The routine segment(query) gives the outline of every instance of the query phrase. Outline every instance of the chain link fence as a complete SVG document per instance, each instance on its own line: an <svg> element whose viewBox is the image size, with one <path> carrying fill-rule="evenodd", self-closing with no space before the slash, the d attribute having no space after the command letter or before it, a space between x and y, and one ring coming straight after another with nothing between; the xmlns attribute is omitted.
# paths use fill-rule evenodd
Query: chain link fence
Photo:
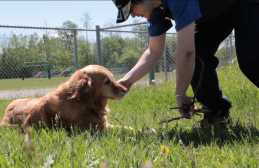
<svg viewBox="0 0 259 168"><path fill-rule="evenodd" d="M112 72L117 80L127 73L136 63L148 46L147 22L143 23L137 23L113 27L103 28L96 26L96 29L74 29L60 28L38 27L10 26L0 25L0 99L5 99L25 97L41 96L54 89L60 84L68 79L76 70L91 64L98 64L104 66ZM167 80L173 80L174 76L175 62L176 41L177 37L173 27L167 32L166 43L163 56L153 70L136 84L150 84L154 78L158 83ZM234 37L230 36L222 42L216 55L219 59L221 65L230 62L236 58L234 43Z"/></svg>

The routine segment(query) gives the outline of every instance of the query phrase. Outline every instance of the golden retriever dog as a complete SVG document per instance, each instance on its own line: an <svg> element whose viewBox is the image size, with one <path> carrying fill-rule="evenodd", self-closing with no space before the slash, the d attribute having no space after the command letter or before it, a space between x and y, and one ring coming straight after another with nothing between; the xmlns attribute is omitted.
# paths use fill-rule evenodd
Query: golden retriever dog
<svg viewBox="0 0 259 168"><path fill-rule="evenodd" d="M127 91L125 87L116 82L111 73L104 67L96 65L90 65L75 72L67 82L60 85L56 90L51 92L40 98L35 98L19 99L15 100L9 104L5 112L5 114L0 126L17 126L17 125L23 129L33 125L37 128L44 127L51 128L56 124L61 125L68 130L72 127L76 127L81 130L85 130L91 128L101 131L109 126L108 124L107 117L109 111L107 103L108 99L118 100L123 98Z"/></svg>

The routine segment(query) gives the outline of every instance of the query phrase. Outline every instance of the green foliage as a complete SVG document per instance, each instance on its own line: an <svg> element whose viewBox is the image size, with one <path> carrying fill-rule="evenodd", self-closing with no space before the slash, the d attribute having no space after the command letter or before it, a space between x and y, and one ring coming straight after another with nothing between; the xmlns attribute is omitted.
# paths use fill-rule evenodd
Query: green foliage
<svg viewBox="0 0 259 168"><path fill-rule="evenodd" d="M144 43L138 38L122 38L121 36L117 35L111 35L113 36L106 37L102 39L101 44L102 51L103 63L107 68L125 68L130 69L136 64L138 60L141 56L144 51L143 52L143 47L140 45Z"/></svg>
<svg viewBox="0 0 259 168"><path fill-rule="evenodd" d="M230 45L230 39L229 37L225 39L221 44L218 51L217 50L216 57L220 60L218 61L222 64L230 62L236 58L235 45L234 47L233 41ZM232 58L230 58L230 54L232 54ZM232 51L231 53L229 52Z"/></svg>
<svg viewBox="0 0 259 168"><path fill-rule="evenodd" d="M0 53L0 79L15 78L22 78L22 73L21 64L25 62L40 61L49 61L50 65L51 71L75 70L74 45L74 30L59 30L53 33L46 32L40 35L36 33L30 35L18 34L12 34L10 38L4 38L4 45L1 46L2 50ZM147 33L135 33L133 37L122 37L117 33L108 33L108 36L103 36L101 40L101 47L102 51L103 65L108 68L124 68L129 70L135 65L142 54L146 49L148 45ZM97 64L97 53L96 42L88 39L87 32L77 31L77 47L78 69L90 64ZM47 67L39 69L35 68L26 68L26 72L25 77L29 78L38 71L45 71ZM79 27L69 20L63 23L62 28L71 29L75 29ZM133 26L132 30L137 31L146 31L146 25L137 25Z"/></svg>
<svg viewBox="0 0 259 168"><path fill-rule="evenodd" d="M177 36L175 35L167 35L166 40L164 53L162 54L166 54L166 60L167 68L167 72L168 72L175 69L175 57L177 42ZM164 56L162 56L155 68L155 71L158 72L164 72L165 67L164 66L164 58L165 60Z"/></svg>
<svg viewBox="0 0 259 168"><path fill-rule="evenodd" d="M50 67L52 71L73 70L75 69L74 54L74 31L63 30L59 30L54 34L50 34L47 32L41 36L36 33L29 35L25 35L21 34L19 35L13 34L12 37L5 39L4 45L2 45L2 53L0 53L0 79L13 78L22 78L22 71L21 67L22 63L26 62L39 61L45 61L45 60L50 62ZM90 64L97 64L96 48L94 43L90 42L87 38L81 35L77 34L77 40L78 62L79 68L83 67ZM77 28L77 25L70 21L63 22L63 28ZM35 68L26 68L26 77L31 77L35 70L39 70ZM42 67L39 71L46 70L46 66L44 70Z"/></svg>
<svg viewBox="0 0 259 168"><path fill-rule="evenodd" d="M42 130L36 131L32 128L31 137L35 147L30 160L23 147L24 135L18 128L4 128L0 129L0 167L43 167L49 165L53 167L100 167L103 163L107 163L109 167L140 167L146 162L151 163L152 167L258 167L259 147L259 132L258 122L259 106L258 102L259 96L259 89L246 79L235 63L218 69L219 80L224 94L230 98L233 106L230 110L233 120L229 127L218 125L217 124L213 127L207 126L203 128L197 127L197 121L202 119L198 116L191 120L186 120L174 121L168 124L158 125L159 121L173 117L179 116L179 112L170 110L170 107L176 107L176 101L174 97L175 83L173 82L150 86L132 87L130 91L125 98L119 101L108 101L111 111L108 118L110 124L124 126L131 126L136 130L110 129L102 133L95 133L90 131L81 133L73 131L69 134L63 130ZM12 100L0 100L0 118L2 118L5 109ZM145 132L147 128L154 128L157 133ZM190 88L187 93L190 97L193 95ZM141 128L143 132L136 131Z"/></svg>

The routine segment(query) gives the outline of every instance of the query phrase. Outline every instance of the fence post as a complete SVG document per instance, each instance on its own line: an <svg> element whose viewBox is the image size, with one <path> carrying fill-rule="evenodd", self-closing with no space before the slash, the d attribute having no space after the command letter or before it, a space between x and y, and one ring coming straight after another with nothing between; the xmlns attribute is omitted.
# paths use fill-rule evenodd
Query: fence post
<svg viewBox="0 0 259 168"><path fill-rule="evenodd" d="M51 79L50 68L50 66L48 66L48 71L47 69L48 73L48 78Z"/></svg>
<svg viewBox="0 0 259 168"><path fill-rule="evenodd" d="M22 80L24 80L24 75L25 77L24 73L25 73L23 66L22 68Z"/></svg>
<svg viewBox="0 0 259 168"><path fill-rule="evenodd" d="M78 68L78 64L77 53L77 37L76 39L77 35L77 31L75 28L74 33L74 57L75 61L74 59L75 63L75 70L79 69Z"/></svg>
<svg viewBox="0 0 259 168"><path fill-rule="evenodd" d="M100 32L100 26L98 25L96 25L96 33L97 47L97 60L98 58L97 62L98 60L98 65L102 66L102 62L101 51L101 47Z"/></svg>
<svg viewBox="0 0 259 168"><path fill-rule="evenodd" d="M149 85L155 84L152 82L155 78L154 71L154 67L149 73Z"/></svg>
<svg viewBox="0 0 259 168"><path fill-rule="evenodd" d="M230 34L229 38L230 42L230 61L232 61L232 36Z"/></svg>
<svg viewBox="0 0 259 168"><path fill-rule="evenodd" d="M167 56L166 45L165 45L163 54L164 60L164 67L165 79L167 82Z"/></svg>
<svg viewBox="0 0 259 168"><path fill-rule="evenodd" d="M149 73L149 85L155 84L151 81L155 80L154 67ZM150 37L148 32L148 46L149 44L149 37Z"/></svg>

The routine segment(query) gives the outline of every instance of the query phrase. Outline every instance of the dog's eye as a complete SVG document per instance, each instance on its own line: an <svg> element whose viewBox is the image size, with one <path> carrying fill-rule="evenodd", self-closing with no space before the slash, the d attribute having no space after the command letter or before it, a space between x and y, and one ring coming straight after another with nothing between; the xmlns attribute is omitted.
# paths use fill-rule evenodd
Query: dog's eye
<svg viewBox="0 0 259 168"><path fill-rule="evenodd" d="M110 84L111 81L109 80L111 79L107 79L105 83L106 84Z"/></svg>

